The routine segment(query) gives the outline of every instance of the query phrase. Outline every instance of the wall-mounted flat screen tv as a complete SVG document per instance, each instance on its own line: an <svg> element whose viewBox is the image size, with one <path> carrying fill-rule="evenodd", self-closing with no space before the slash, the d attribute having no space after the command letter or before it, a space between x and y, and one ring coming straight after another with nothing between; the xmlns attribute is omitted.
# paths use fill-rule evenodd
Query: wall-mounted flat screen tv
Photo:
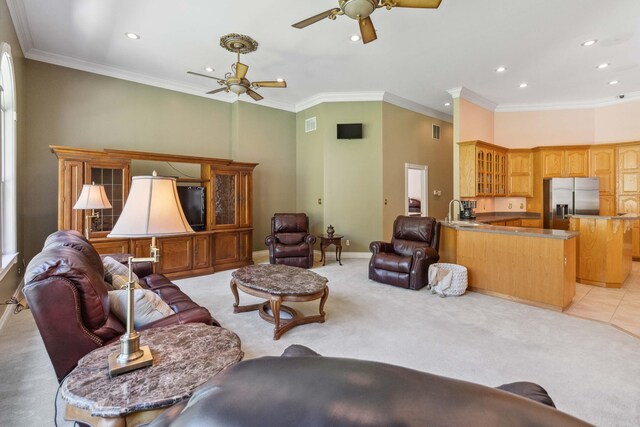
<svg viewBox="0 0 640 427"><path fill-rule="evenodd" d="M355 123L353 124L337 124L337 139L362 139L363 137L362 127L362 123Z"/></svg>
<svg viewBox="0 0 640 427"><path fill-rule="evenodd" d="M178 186L177 189L182 208L186 218L191 227L196 231L205 230L206 215L205 194L205 188L200 186Z"/></svg>

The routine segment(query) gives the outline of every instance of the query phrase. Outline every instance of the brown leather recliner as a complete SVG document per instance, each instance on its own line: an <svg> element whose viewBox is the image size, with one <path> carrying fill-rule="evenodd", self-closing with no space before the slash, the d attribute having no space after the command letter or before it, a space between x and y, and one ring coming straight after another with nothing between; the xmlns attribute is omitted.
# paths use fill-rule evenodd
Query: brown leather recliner
<svg viewBox="0 0 640 427"><path fill-rule="evenodd" d="M394 222L393 229L393 235L391 243L375 241L370 244L370 250L373 254L369 264L369 279L396 286L417 290L426 285L428 281L428 267L439 260L438 248L439 244L440 224L432 217L420 217L398 216Z"/></svg>
<svg viewBox="0 0 640 427"><path fill-rule="evenodd" d="M95 349L117 340L125 332L126 326L110 312L107 286L104 280L104 269L101 258L90 243L80 233L70 230L61 230L49 236L42 251L31 260L25 272L24 293L41 335L59 381L63 379L76 365L80 358ZM199 306L163 275L152 273L152 263L134 264L134 271L139 277L141 286L154 291L171 307L175 314L145 325L141 330L162 326L197 322L219 326L206 308ZM115 253L116 258L122 262L128 256Z"/></svg>
<svg viewBox="0 0 640 427"><path fill-rule="evenodd" d="M269 249L269 259L271 264L281 264L304 268L311 268L313 265L313 248L316 241L316 237L309 234L309 220L307 215L303 213L275 213L271 220L271 235L266 237L265 242Z"/></svg>

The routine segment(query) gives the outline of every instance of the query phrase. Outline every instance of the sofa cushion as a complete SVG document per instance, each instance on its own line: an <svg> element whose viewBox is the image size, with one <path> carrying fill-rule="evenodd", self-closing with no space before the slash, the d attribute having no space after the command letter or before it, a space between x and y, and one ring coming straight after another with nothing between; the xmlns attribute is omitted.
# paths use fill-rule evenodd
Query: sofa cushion
<svg viewBox="0 0 640 427"><path fill-rule="evenodd" d="M126 289L128 282L128 275L113 274L112 278L112 282L110 284L110 289L108 290L113 290ZM138 281L136 281L134 276L133 283L133 287L136 289L142 289L142 287Z"/></svg>
<svg viewBox="0 0 640 427"><path fill-rule="evenodd" d="M134 328L140 328L152 322L174 314L173 310L157 295L152 291L144 289L134 289ZM109 303L111 311L120 321L126 324L127 317L128 295L128 290L120 289L122 290L109 291Z"/></svg>
<svg viewBox="0 0 640 427"><path fill-rule="evenodd" d="M306 232L300 232L298 233L278 233L274 236L277 238L278 242L287 245L296 245L302 243L304 239L307 234Z"/></svg>
<svg viewBox="0 0 640 427"><path fill-rule="evenodd" d="M95 269L98 274L103 275L104 273L103 264L99 255L91 243L88 242L82 234L74 230L60 230L48 236L44 243L43 250L45 249L57 247L69 247L82 253L86 257L91 268Z"/></svg>
<svg viewBox="0 0 640 427"><path fill-rule="evenodd" d="M309 244L302 243L297 245L291 245L275 244L275 257L278 258L301 257L308 257L310 254Z"/></svg>
<svg viewBox="0 0 640 427"><path fill-rule="evenodd" d="M102 259L104 267L104 278L106 282L110 283L113 287L113 289L118 289L120 288L113 284L113 275L119 275L124 276L128 278L129 271L128 266L123 264L111 257L107 256ZM133 272L133 278L135 282L139 282L138 276Z"/></svg>

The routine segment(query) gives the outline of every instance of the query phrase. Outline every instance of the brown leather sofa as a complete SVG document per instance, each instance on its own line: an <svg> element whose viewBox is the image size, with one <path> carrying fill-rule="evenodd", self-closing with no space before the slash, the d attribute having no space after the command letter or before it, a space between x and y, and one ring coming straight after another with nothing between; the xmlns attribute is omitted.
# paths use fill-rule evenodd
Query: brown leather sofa
<svg viewBox="0 0 640 427"><path fill-rule="evenodd" d="M266 357L243 361L222 371L198 389L189 400L178 403L161 414L147 427L225 426L248 427L330 426L334 427L443 426L530 426L569 427L590 425L556 409L551 399L543 388L536 384L524 382L513 383L494 388L377 362L341 358L321 357L302 346L291 346L285 350L284 357Z"/></svg>
<svg viewBox="0 0 640 427"><path fill-rule="evenodd" d="M271 219L271 235L266 237L265 242L269 249L269 259L271 264L281 264L304 268L311 268L313 265L313 248L316 241L316 237L309 234L309 220L307 215L303 213L276 213Z"/></svg>
<svg viewBox="0 0 640 427"><path fill-rule="evenodd" d="M54 233L47 238L42 251L33 258L27 267L24 278L25 284L23 291L39 330L59 382L76 366L78 360L91 351L116 340L125 332L126 326L109 311L108 287L104 281L104 270L101 258L90 243L78 232L71 230L62 230ZM135 264L134 271L139 277L142 286L155 292L174 310L174 314L146 325L141 330L155 327L196 322L220 326L206 308L199 306L163 275L152 273L152 263ZM120 262L126 262L127 254L113 254Z"/></svg>
<svg viewBox="0 0 640 427"><path fill-rule="evenodd" d="M393 234L391 242L374 241L369 245L372 255L369 265L369 279L396 286L417 290L426 285L428 281L428 267L439 260L438 249L439 245L440 225L433 217L420 217L398 216L393 225Z"/></svg>

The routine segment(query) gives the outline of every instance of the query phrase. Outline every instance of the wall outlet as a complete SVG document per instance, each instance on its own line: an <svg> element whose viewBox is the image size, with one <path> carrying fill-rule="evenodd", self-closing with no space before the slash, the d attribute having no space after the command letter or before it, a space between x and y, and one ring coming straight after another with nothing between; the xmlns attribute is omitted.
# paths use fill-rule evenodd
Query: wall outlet
<svg viewBox="0 0 640 427"><path fill-rule="evenodd" d="M350 240L347 239L345 243L347 247L348 246L350 245Z"/></svg>
<svg viewBox="0 0 640 427"><path fill-rule="evenodd" d="M524 203L520 203L520 209L523 209L524 207Z"/></svg>
<svg viewBox="0 0 640 427"><path fill-rule="evenodd" d="M508 205L508 209L512 209L512 203L509 203Z"/></svg>

